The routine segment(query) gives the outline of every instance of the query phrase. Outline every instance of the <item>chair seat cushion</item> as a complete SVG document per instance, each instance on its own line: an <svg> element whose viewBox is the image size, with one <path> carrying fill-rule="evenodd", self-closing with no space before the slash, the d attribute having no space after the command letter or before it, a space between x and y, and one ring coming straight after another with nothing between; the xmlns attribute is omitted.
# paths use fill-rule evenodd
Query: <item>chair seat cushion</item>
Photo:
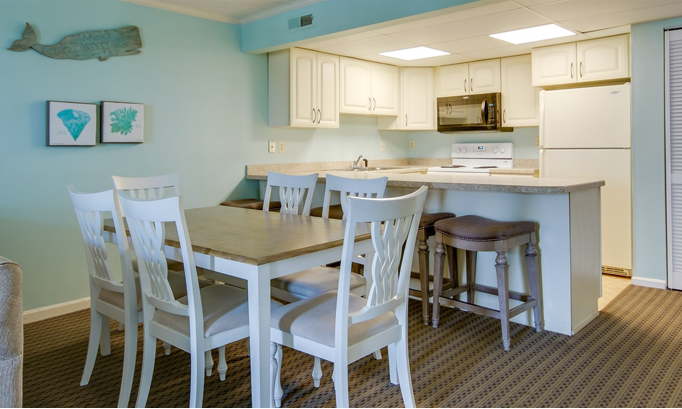
<svg viewBox="0 0 682 409"><path fill-rule="evenodd" d="M176 299L187 295L187 291L184 272L172 271L168 270L168 280L172 291ZM98 299L121 309L124 309L124 298L123 293L102 289L99 295ZM136 277L135 282L137 297L137 309L138 311L142 310L141 289L139 277ZM202 288L212 285L209 281L199 278L199 287Z"/></svg>
<svg viewBox="0 0 682 409"><path fill-rule="evenodd" d="M340 270L335 268L320 266L271 280L271 286L296 295L300 298L307 298L316 296L326 292L338 289L339 278ZM358 274L352 273L350 281L350 290L352 291L360 287L364 287L366 284L365 278Z"/></svg>
<svg viewBox="0 0 682 409"><path fill-rule="evenodd" d="M334 219L342 220L344 214L341 203L336 205L330 205L329 210L329 218ZM323 207L319 207L311 209L310 215L317 217L322 217Z"/></svg>
<svg viewBox="0 0 682 409"><path fill-rule="evenodd" d="M441 212L437 213L423 213L421 217L419 225L419 229L424 229L432 226L438 221L450 218L454 218L455 214L447 212Z"/></svg>
<svg viewBox="0 0 682 409"><path fill-rule="evenodd" d="M264 204L262 200L256 199L240 199L236 200L230 200L222 202L221 205L224 206L243 208L250 209L259 210L263 210ZM281 207L281 203L273 201L270 204L269 210L279 210Z"/></svg>
<svg viewBox="0 0 682 409"><path fill-rule="evenodd" d="M286 305L273 311L271 317L271 326L275 329L331 347L335 345L335 325L337 298L337 291L331 291L320 295ZM352 345L373 335L397 325L398 322L393 312L389 312L371 320L351 325L348 331L348 345ZM349 314L358 311L367 305L367 299L350 293Z"/></svg>
<svg viewBox="0 0 682 409"><path fill-rule="evenodd" d="M507 239L535 231L536 227L534 222L527 221L513 222L502 222L478 216L468 215L440 221L435 223L435 229L440 232L446 235L465 240L474 241L495 241Z"/></svg>
<svg viewBox="0 0 682 409"><path fill-rule="evenodd" d="M204 333L206 337L248 325L249 321L247 291L227 285L211 285L200 290L204 322ZM172 314L158 309L154 313L153 321L189 336L189 317ZM270 305L274 312L281 304L271 299ZM188 305L188 299L186 296L176 300L182 304Z"/></svg>

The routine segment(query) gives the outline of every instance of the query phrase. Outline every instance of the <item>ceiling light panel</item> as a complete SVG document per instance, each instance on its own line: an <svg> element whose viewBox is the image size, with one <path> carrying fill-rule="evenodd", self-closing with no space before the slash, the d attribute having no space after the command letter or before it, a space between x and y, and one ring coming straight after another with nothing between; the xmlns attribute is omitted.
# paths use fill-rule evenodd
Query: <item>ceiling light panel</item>
<svg viewBox="0 0 682 409"><path fill-rule="evenodd" d="M514 44L522 44L550 39L565 37L575 35L575 33L554 24L549 24L540 26L505 32L489 35L492 37Z"/></svg>
<svg viewBox="0 0 682 409"><path fill-rule="evenodd" d="M393 51L380 53L379 54L384 56L389 57L410 61L415 60L435 57L442 56L450 54L450 53L443 51L430 48L428 47L420 46L417 47Z"/></svg>

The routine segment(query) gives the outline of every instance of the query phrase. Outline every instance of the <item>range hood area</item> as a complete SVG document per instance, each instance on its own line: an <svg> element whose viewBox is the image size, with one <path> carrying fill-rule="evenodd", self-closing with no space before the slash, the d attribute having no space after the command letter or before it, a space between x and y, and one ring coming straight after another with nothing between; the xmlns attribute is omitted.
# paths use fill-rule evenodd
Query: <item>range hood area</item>
<svg viewBox="0 0 682 409"><path fill-rule="evenodd" d="M500 111L502 96L500 92L494 93L437 98L437 132L447 134L467 132L513 132L513 127L503 127Z"/></svg>

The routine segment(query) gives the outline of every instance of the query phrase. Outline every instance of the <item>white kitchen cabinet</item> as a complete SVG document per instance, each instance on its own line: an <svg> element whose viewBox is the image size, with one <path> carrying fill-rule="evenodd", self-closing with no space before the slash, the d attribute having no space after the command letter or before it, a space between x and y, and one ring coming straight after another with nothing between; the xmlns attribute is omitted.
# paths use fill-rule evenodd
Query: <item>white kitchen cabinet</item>
<svg viewBox="0 0 682 409"><path fill-rule="evenodd" d="M579 42L577 44L577 78L578 82L591 81L629 77L629 40L627 35L622 35L618 36Z"/></svg>
<svg viewBox="0 0 682 409"><path fill-rule="evenodd" d="M532 49L532 60L533 86L543 86L628 78L629 74L629 36L628 34L585 41Z"/></svg>
<svg viewBox="0 0 682 409"><path fill-rule="evenodd" d="M400 93L400 72L399 67L349 58L340 57L341 74L340 79L341 94L340 101L340 112L348 114L371 115L388 115L397 116L399 112Z"/></svg>
<svg viewBox="0 0 682 409"><path fill-rule="evenodd" d="M479 94L500 92L500 59L492 59L490 60L478 61L468 63L469 75L469 94Z"/></svg>
<svg viewBox="0 0 682 409"><path fill-rule="evenodd" d="M434 72L433 68L401 68L401 97L402 97L400 113L397 117L377 117L377 129L382 130L436 130L434 83Z"/></svg>
<svg viewBox="0 0 682 409"><path fill-rule="evenodd" d="M281 127L312 128L339 128L339 57L307 50L293 48L268 54L269 104L269 125Z"/></svg>
<svg viewBox="0 0 682 409"><path fill-rule="evenodd" d="M437 84L436 97L446 97L468 95L469 93L469 66L468 62L463 64L458 64L438 67L436 68Z"/></svg>
<svg viewBox="0 0 682 409"><path fill-rule="evenodd" d="M513 57L503 58L500 61L502 104L502 110L501 114L503 127L539 126L539 93L541 88L532 86L532 60L531 55L522 55Z"/></svg>

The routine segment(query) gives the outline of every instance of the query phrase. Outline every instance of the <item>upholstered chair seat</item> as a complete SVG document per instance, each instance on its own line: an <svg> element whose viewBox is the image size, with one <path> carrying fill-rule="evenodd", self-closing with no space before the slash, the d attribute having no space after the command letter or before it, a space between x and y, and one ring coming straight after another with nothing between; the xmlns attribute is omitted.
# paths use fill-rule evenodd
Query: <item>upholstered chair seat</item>
<svg viewBox="0 0 682 409"><path fill-rule="evenodd" d="M263 210L264 203L262 200L249 198L249 199L228 200L221 203L222 206L242 208L257 210ZM270 210L273 211L279 210L281 207L281 203L277 201L271 201L270 204Z"/></svg>
<svg viewBox="0 0 682 409"><path fill-rule="evenodd" d="M285 276L271 282L272 287L285 291L292 294L299 299L311 297L337 289L339 280L339 272L336 268L322 267L316 267L311 269ZM358 293L363 294L366 281L360 274L351 273L350 285L351 293Z"/></svg>
<svg viewBox="0 0 682 409"><path fill-rule="evenodd" d="M446 235L463 240L474 241L491 241L504 240L532 232L535 232L536 227L534 222L524 221L502 222L474 215L469 215L440 221L435 223L435 229Z"/></svg>

